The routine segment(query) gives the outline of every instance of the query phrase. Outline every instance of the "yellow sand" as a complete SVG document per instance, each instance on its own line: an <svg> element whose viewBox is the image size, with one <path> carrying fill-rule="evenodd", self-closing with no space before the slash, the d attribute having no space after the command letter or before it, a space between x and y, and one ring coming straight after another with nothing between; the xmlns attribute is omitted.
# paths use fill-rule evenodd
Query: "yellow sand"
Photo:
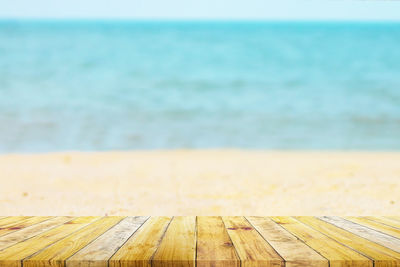
<svg viewBox="0 0 400 267"><path fill-rule="evenodd" d="M221 150L183 151L154 151L87 153L76 152L33 155L0 155L0 215L201 215L317 215L326 214L349 215L371 215L400 214L400 153L368 152L292 152Z"/></svg>

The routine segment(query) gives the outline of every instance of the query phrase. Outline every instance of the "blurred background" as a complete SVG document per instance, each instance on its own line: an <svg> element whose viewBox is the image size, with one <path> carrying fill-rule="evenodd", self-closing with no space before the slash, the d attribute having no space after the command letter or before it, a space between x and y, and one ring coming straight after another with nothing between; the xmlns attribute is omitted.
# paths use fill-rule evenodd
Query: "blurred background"
<svg viewBox="0 0 400 267"><path fill-rule="evenodd" d="M188 6L181 1L171 1L160 14L160 7L139 1L129 4L123 0L120 4L103 1L103 5L72 3L55 5L42 0L34 3L21 0L4 4L0 24L0 152L37 152L75 150L122 150L145 149L197 148L322 149L353 149L400 150L400 34L400 23L392 18L389 11L399 3L353 2L316 4L310 1L301 5L288 1L281 4L273 2L262 4L254 0L247 4L234 4L215 18L204 10L205 4L191 8L189 14L182 14L176 9ZM365 9L363 17L355 12L343 18L340 8ZM323 15L333 5L331 20L314 21ZM241 6L248 17L235 19L235 15ZM100 17L107 3L113 11L104 18ZM133 13L131 19L125 18L127 7ZM264 20L260 20L259 4L264 10ZM275 9L278 14L271 15L269 9ZM314 11L305 11L313 3Z"/></svg>
<svg viewBox="0 0 400 267"><path fill-rule="evenodd" d="M0 200L0 210L4 213L67 213L92 212L98 214L165 213L231 214L247 212L261 214L299 211L298 204L286 205L292 201L309 203L301 208L304 213L400 212L398 196L400 172L400 100L400 2L390 1L218 1L125 1L51 1L3 0L0 9L0 154L0 178L5 185ZM84 207L75 202L67 204L65 199L76 198L83 190L93 191L86 195ZM134 187L137 194L133 199L125 189ZM265 209L265 203L274 203L274 208ZM154 188L154 184L165 184L164 187ZM63 208L55 210L55 204Z"/></svg>

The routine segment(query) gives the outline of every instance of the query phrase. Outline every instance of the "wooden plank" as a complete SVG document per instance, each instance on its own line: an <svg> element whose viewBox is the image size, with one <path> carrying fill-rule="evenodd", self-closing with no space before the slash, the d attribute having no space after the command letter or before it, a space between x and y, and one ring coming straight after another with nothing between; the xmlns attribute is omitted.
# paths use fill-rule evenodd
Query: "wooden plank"
<svg viewBox="0 0 400 267"><path fill-rule="evenodd" d="M285 261L285 266L288 267L303 266L328 267L329 265L328 260L323 257L304 243L300 241L286 230L269 218L265 217L246 217L253 226L263 237L279 254Z"/></svg>
<svg viewBox="0 0 400 267"><path fill-rule="evenodd" d="M333 216L321 216L320 219L330 223L338 227L348 231L376 243L391 249L397 252L400 252L400 239L395 238L389 235L376 231L372 229L352 222L339 217Z"/></svg>
<svg viewBox="0 0 400 267"><path fill-rule="evenodd" d="M198 216L197 219L197 253L196 262L198 267L240 267L240 262L221 217Z"/></svg>
<svg viewBox="0 0 400 267"><path fill-rule="evenodd" d="M289 217L271 217L273 221L277 222L279 224L284 228L301 240L320 254L329 260L330 267L355 266L359 267L364 266L373 266L373 262L368 258L363 256L359 253L337 242L316 230L300 222L293 218Z"/></svg>
<svg viewBox="0 0 400 267"><path fill-rule="evenodd" d="M345 217L345 219L361 225L363 225L372 229L385 233L389 235L400 239L400 229L373 221L367 219L362 217L358 217L348 216L350 217Z"/></svg>
<svg viewBox="0 0 400 267"><path fill-rule="evenodd" d="M365 218L372 221L378 222L382 224L383 224L400 229L400 222L397 221L392 219L391 217L381 217L383 216L375 217L371 216L367 216L363 218Z"/></svg>
<svg viewBox="0 0 400 267"><path fill-rule="evenodd" d="M400 266L400 229L395 217L331 217L327 216L319 217L215 217L152 217L146 221L147 217L82 217L78 218L66 217L19 217L2 217L3 226L0 231L0 267L60 267L133 267L186 266L211 267L284 266L288 267L309 266L333 267L340 266L373 266L377 267Z"/></svg>
<svg viewBox="0 0 400 267"><path fill-rule="evenodd" d="M159 246L167 228L171 221L172 217L152 217L146 221L111 258L109 261L109 267L151 267L151 259Z"/></svg>
<svg viewBox="0 0 400 267"><path fill-rule="evenodd" d="M375 243L363 238L344 230L324 221L311 217L295 217L300 221L319 231L329 237L335 240L348 247L353 249L370 258L374 260L376 267L396 266L400 266L400 254L393 251L385 247Z"/></svg>
<svg viewBox="0 0 400 267"><path fill-rule="evenodd" d="M113 255L128 239L149 217L143 217L137 216L135 217L128 217L124 219L108 231L84 248L71 257L66 261L66 267L108 267L108 261Z"/></svg>
<svg viewBox="0 0 400 267"><path fill-rule="evenodd" d="M68 236L63 239L58 241L37 253L29 257L23 261L23 267L64 267L66 260L102 234L121 221L125 217L104 217L100 219Z"/></svg>
<svg viewBox="0 0 400 267"><path fill-rule="evenodd" d="M193 216L188 216L186 217L174 217L165 233L160 245L152 260L152 266L157 267L166 267L170 266L179 267L195 267L196 247L196 218Z"/></svg>
<svg viewBox="0 0 400 267"><path fill-rule="evenodd" d="M15 223L21 222L30 218L32 217L30 216L13 216L11 217L7 217L0 220L0 226L1 228L6 227Z"/></svg>
<svg viewBox="0 0 400 267"><path fill-rule="evenodd" d="M34 225L32 225L16 232L10 233L4 236L0 237L0 251L8 247L44 232L71 220L74 218L70 217L55 217L53 218Z"/></svg>
<svg viewBox="0 0 400 267"><path fill-rule="evenodd" d="M57 227L22 242L16 244L5 249L0 252L0 267L21 267L22 260L55 242L76 231L99 219L98 217L80 217L65 223Z"/></svg>
<svg viewBox="0 0 400 267"><path fill-rule="evenodd" d="M398 222L400 222L400 216L384 216L390 219L394 220Z"/></svg>
<svg viewBox="0 0 400 267"><path fill-rule="evenodd" d="M0 237L7 234L20 230L24 228L49 219L53 217L48 216L46 217L39 216L37 217L33 217L9 224L5 226L0 227Z"/></svg>
<svg viewBox="0 0 400 267"><path fill-rule="evenodd" d="M284 266L284 261L278 254L251 225L244 217L223 217L224 224L241 261L241 267L260 266Z"/></svg>

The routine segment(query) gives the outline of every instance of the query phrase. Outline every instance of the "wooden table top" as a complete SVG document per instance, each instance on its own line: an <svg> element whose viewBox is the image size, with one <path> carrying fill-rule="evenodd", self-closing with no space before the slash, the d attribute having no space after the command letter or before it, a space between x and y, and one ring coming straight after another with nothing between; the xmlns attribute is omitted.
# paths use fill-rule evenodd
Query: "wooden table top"
<svg viewBox="0 0 400 267"><path fill-rule="evenodd" d="M327 266L400 266L400 217L271 217L204 217L200 216L174 217L147 217L143 216L129 217L0 217L0 267L69 267L73 266L118 267L147 266Z"/></svg>

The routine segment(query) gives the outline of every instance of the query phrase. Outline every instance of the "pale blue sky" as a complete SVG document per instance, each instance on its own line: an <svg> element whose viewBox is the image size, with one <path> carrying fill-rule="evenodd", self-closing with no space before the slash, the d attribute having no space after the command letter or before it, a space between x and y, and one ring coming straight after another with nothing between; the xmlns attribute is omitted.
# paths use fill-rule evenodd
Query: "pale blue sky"
<svg viewBox="0 0 400 267"><path fill-rule="evenodd" d="M334 0L328 1L322 0L205 0L0 0L0 18L95 18L118 19L239 19L262 20L381 20L393 20L400 21L400 1L370 1Z"/></svg>

